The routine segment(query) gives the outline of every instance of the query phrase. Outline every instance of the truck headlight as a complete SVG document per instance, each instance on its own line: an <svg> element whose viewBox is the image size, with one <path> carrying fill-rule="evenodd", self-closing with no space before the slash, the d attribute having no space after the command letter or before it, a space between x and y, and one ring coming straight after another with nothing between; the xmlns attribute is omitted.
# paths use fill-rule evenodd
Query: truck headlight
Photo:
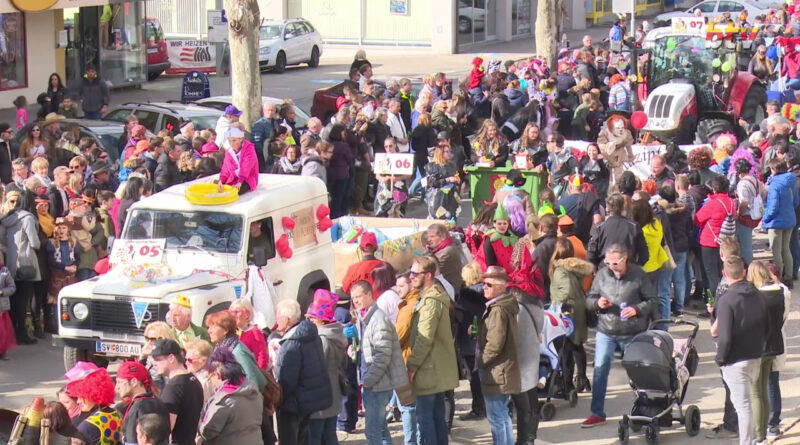
<svg viewBox="0 0 800 445"><path fill-rule="evenodd" d="M72 307L72 311L74 316L80 321L84 321L88 317L89 313L89 309L87 305L83 302L79 302Z"/></svg>

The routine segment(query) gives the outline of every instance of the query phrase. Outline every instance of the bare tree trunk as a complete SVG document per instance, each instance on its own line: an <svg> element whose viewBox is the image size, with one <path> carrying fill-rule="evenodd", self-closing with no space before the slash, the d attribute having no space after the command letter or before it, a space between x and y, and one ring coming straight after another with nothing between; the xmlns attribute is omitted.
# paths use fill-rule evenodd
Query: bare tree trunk
<svg viewBox="0 0 800 445"><path fill-rule="evenodd" d="M244 112L240 119L249 131L251 124L260 117L262 105L261 98L261 81L258 56L259 42L260 13L257 0L224 0L224 6L228 20L232 90L232 102Z"/></svg>
<svg viewBox="0 0 800 445"><path fill-rule="evenodd" d="M538 0L537 17L535 25L535 31L536 51L538 56L544 59L551 72L555 72L558 53L558 43L556 15L556 2L545 0Z"/></svg>

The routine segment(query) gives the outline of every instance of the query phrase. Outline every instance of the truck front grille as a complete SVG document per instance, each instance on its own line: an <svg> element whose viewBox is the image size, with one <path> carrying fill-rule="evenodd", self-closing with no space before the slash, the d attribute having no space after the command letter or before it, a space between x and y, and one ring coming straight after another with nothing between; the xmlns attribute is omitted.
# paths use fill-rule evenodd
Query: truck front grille
<svg viewBox="0 0 800 445"><path fill-rule="evenodd" d="M151 316L145 318L138 329L130 300L91 300L91 329L111 333L144 335L144 331L147 324L156 321L164 321L169 306L165 304L151 303L148 307Z"/></svg>

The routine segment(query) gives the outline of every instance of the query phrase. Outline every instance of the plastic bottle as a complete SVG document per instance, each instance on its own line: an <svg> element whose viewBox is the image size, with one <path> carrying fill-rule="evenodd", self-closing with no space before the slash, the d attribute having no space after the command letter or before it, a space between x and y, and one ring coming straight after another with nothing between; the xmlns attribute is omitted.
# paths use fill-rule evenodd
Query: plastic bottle
<svg viewBox="0 0 800 445"><path fill-rule="evenodd" d="M712 293L710 289L707 289L706 291L707 295L707 299L708 303L707 304L712 306L712 308L715 304L715 298Z"/></svg>
<svg viewBox="0 0 800 445"><path fill-rule="evenodd" d="M629 305L625 302L624 302L620 304L620 319L624 321L627 320L627 317L623 317L622 313L628 306Z"/></svg>
<svg viewBox="0 0 800 445"><path fill-rule="evenodd" d="M356 363L358 362L358 358L360 351L360 346L358 338L354 338L352 341L353 351L352 363Z"/></svg>

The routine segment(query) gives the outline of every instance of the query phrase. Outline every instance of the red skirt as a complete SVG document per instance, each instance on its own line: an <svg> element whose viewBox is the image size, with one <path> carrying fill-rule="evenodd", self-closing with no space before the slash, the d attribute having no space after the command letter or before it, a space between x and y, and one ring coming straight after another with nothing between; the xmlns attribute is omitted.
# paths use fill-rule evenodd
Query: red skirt
<svg viewBox="0 0 800 445"><path fill-rule="evenodd" d="M11 350L15 349L17 345L14 329L10 316L8 312L2 312L0 315L0 356Z"/></svg>

